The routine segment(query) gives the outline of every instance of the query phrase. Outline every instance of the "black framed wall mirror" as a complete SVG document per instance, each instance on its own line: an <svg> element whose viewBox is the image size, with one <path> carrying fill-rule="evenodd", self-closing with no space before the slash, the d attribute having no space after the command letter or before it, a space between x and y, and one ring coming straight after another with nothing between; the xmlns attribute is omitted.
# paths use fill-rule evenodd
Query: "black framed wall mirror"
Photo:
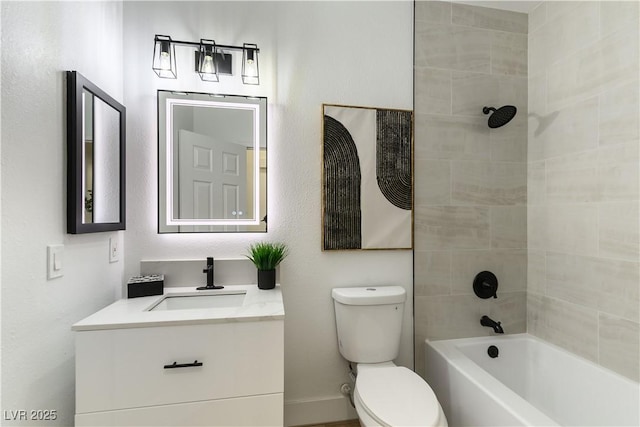
<svg viewBox="0 0 640 427"><path fill-rule="evenodd" d="M267 99L263 97L253 97L158 90L158 233L227 232L267 232Z"/></svg>
<svg viewBox="0 0 640 427"><path fill-rule="evenodd" d="M76 234L121 230L125 230L125 182L126 112L125 107L76 71L67 71L67 153L68 157L67 172L67 233Z"/></svg>

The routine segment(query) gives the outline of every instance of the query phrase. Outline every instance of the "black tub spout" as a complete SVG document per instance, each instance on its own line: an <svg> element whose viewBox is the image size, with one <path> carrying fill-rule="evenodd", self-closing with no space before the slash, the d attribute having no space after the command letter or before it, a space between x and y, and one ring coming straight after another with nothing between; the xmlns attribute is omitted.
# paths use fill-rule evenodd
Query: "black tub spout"
<svg viewBox="0 0 640 427"><path fill-rule="evenodd" d="M480 323L482 326L489 327L493 328L494 332L497 333L503 334L504 332L500 322L497 322L485 315L480 319Z"/></svg>

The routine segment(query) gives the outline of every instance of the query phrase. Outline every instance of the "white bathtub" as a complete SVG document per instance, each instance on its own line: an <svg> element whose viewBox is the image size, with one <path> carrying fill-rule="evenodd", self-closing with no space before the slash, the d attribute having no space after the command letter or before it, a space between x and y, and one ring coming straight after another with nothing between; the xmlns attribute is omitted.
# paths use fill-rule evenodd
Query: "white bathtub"
<svg viewBox="0 0 640 427"><path fill-rule="evenodd" d="M451 427L469 426L640 426L639 384L560 348L527 334L511 335L425 342L426 378L439 399ZM499 348L499 357L490 358L487 351L492 344Z"/></svg>

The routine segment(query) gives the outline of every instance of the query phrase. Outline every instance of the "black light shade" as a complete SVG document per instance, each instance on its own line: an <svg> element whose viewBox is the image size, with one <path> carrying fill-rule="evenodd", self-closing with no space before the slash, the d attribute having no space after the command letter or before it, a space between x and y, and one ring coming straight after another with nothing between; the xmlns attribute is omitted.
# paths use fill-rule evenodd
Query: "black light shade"
<svg viewBox="0 0 640 427"><path fill-rule="evenodd" d="M215 82L219 81L218 67L216 53L216 46L214 40L201 39L200 42L198 68L198 73L203 81Z"/></svg>
<svg viewBox="0 0 640 427"><path fill-rule="evenodd" d="M173 79L177 78L175 59L175 49L170 36L156 35L154 39L154 44L153 69L160 78L169 78Z"/></svg>
<svg viewBox="0 0 640 427"><path fill-rule="evenodd" d="M257 44L255 44L244 43L243 46L242 78L244 84L258 85L259 83L258 52Z"/></svg>

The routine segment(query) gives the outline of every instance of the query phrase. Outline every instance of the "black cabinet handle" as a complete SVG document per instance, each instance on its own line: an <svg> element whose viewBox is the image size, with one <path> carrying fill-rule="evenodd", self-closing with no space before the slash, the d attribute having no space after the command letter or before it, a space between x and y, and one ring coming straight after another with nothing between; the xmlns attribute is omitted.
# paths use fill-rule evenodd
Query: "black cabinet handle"
<svg viewBox="0 0 640 427"><path fill-rule="evenodd" d="M168 365L164 365L164 369L184 368L191 367L196 367L203 366L203 363L196 360L192 363L178 364L179 363L175 362L172 364Z"/></svg>

